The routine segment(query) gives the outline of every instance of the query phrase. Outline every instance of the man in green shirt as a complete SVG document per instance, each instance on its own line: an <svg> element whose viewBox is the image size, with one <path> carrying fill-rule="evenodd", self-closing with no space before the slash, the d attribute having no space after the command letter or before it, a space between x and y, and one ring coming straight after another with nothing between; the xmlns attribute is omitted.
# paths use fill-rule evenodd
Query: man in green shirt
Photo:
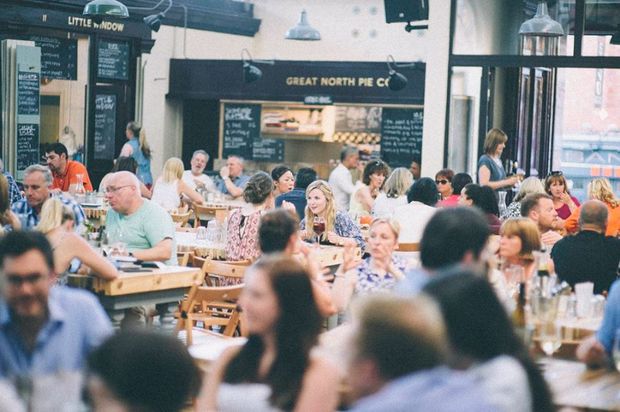
<svg viewBox="0 0 620 412"><path fill-rule="evenodd" d="M146 261L161 261L169 265L177 265L175 234L175 228L171 217L163 208L147 199L141 198L140 183L136 176L126 171L121 171L113 174L108 180L105 190L106 196L111 208L107 213L106 222L106 229L109 234L114 235L122 234L122 240L127 246L127 250L138 259Z"/></svg>

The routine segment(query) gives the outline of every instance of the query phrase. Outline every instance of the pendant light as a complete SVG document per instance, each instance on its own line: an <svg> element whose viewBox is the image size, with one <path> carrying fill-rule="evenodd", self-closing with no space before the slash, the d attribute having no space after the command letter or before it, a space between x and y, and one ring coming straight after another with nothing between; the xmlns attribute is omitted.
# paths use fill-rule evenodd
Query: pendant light
<svg viewBox="0 0 620 412"><path fill-rule="evenodd" d="M286 39L294 40L311 41L316 41L321 39L319 31L313 28L309 23L307 17L307 12L304 10L302 10L299 20L295 26L287 31L285 35Z"/></svg>
<svg viewBox="0 0 620 412"><path fill-rule="evenodd" d="M128 8L122 3L116 0L93 0L86 4L83 11L83 15L96 18L106 17L129 18L129 13Z"/></svg>
<svg viewBox="0 0 620 412"><path fill-rule="evenodd" d="M522 23L519 30L519 34L525 36L539 36L560 37L564 35L564 31L560 23L552 19L549 14L546 1L539 1L535 16Z"/></svg>

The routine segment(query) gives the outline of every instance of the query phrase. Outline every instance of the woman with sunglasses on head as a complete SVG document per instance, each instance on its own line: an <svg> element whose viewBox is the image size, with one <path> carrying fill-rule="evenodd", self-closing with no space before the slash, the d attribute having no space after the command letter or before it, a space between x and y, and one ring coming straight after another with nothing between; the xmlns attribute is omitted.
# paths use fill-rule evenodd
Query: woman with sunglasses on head
<svg viewBox="0 0 620 412"><path fill-rule="evenodd" d="M579 201L574 197L570 193L567 186L567 182L561 171L552 171L545 181L545 192L553 198L554 207L559 217L563 221L567 219L575 209L577 209L580 205Z"/></svg>
<svg viewBox="0 0 620 412"><path fill-rule="evenodd" d="M454 176L454 171L450 169L443 169L436 173L435 178L435 182L442 201L447 199L453 195L452 180Z"/></svg>
<svg viewBox="0 0 620 412"><path fill-rule="evenodd" d="M512 187L520 180L518 176L505 177L507 176L501 161L501 156L508 139L507 135L501 130L497 128L493 128L488 133L485 140L483 149L484 153L480 158L478 162L478 183L482 186L488 186L495 190Z"/></svg>
<svg viewBox="0 0 620 412"><path fill-rule="evenodd" d="M362 183L351 197L349 211L352 216L356 217L370 214L372 210L375 201L389 172L387 164L380 160L374 160L367 163L363 170Z"/></svg>

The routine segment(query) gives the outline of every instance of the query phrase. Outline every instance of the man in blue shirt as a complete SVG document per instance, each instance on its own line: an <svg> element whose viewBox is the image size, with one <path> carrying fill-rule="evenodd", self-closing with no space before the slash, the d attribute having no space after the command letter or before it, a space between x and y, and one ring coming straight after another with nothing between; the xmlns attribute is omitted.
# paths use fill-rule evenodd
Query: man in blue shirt
<svg viewBox="0 0 620 412"><path fill-rule="evenodd" d="M300 168L297 173L295 181L295 186L293 190L287 193L282 194L277 197L275 201L275 206L280 207L284 201L291 203L294 205L300 220L302 220L305 216L305 208L307 203L306 194L306 188L317 179L317 172L311 168Z"/></svg>
<svg viewBox="0 0 620 412"><path fill-rule="evenodd" d="M28 229L33 229L39 222L41 209L44 203L51 195L52 176L51 172L47 167L39 165L30 165L24 172L24 190L26 194L26 198L13 203L12 210L20 219L23 228ZM75 220L75 227L78 228L85 222L85 213L79 204L72 199L60 195L59 199L67 206L73 210Z"/></svg>
<svg viewBox="0 0 620 412"><path fill-rule="evenodd" d="M0 306L0 377L5 378L27 377L36 379L79 372L84 368L86 356L113 332L110 321L94 296L87 292L58 286L50 287L55 277L53 255L51 247L45 236L37 232L13 231L0 240L0 280L3 285Z"/></svg>
<svg viewBox="0 0 620 412"><path fill-rule="evenodd" d="M6 178L8 182L9 190L9 199L11 205L20 200L24 198L13 176L8 172L4 170L4 165L2 159L0 159L0 171Z"/></svg>
<svg viewBox="0 0 620 412"><path fill-rule="evenodd" d="M243 159L237 156L229 156L225 166L221 168L220 173L221 179L218 181L216 186L219 191L234 198L242 196L244 188L249 180L249 177L243 174Z"/></svg>

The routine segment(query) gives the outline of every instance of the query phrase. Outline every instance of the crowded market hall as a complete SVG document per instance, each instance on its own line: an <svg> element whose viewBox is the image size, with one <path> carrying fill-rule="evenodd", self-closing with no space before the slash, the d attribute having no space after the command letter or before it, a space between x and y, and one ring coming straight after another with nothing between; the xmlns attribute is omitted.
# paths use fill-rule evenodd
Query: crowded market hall
<svg viewBox="0 0 620 412"><path fill-rule="evenodd" d="M620 33L620 0L0 0L0 412L213 412L322 411L483 412L620 411Z"/></svg>

